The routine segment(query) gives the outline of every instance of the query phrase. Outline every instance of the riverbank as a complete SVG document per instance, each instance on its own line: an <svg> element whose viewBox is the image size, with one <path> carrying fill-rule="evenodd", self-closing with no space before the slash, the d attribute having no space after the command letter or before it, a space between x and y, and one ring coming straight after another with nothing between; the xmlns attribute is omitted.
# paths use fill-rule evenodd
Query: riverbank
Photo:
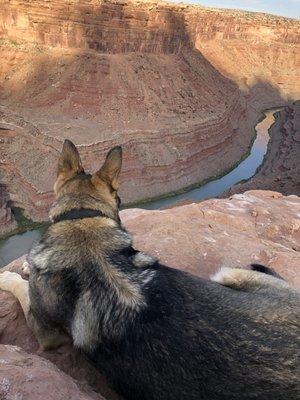
<svg viewBox="0 0 300 400"><path fill-rule="evenodd" d="M158 208L161 201L168 203L171 199L202 187L209 183L221 178L229 173L233 170L245 159L249 156L254 142L257 136L255 128L259 122L265 118L264 112L249 112L250 120L246 129L252 137L247 148L242 142L246 139L243 133L235 138L238 143L236 150L239 155L241 152L241 158L229 165L233 157L232 152L227 149L224 155L221 157L210 159L209 155L206 162L207 165L214 165L212 169L218 172L206 178L191 184L187 184L183 187L179 185L178 189L165 193L162 195L148 197L142 200L122 204L122 209L133 208L148 208L153 209ZM47 212L40 213L38 222L25 216L21 207L14 207L10 210L11 214L10 223L11 229L6 229L3 234L0 230L0 249L1 247L1 241L5 240L12 236L21 234L25 232L45 226L49 220L41 218L41 215L48 216L48 209L53 201L51 192L46 195L48 206L46 207ZM122 184L121 186L121 196L123 200ZM207 175L207 170L206 173L200 172L200 175ZM224 166L229 164L225 170ZM239 133L235 131L235 136ZM175 185L178 186L178 181ZM155 193L154 188L152 193ZM49 201L51 197L52 201ZM2 206L5 208L5 204Z"/></svg>
<svg viewBox="0 0 300 400"><path fill-rule="evenodd" d="M22 209L17 207L12 207L11 212L13 216L15 224L13 228L11 230L5 231L4 231L3 235L0 231L0 247L2 241L9 238L9 237L27 232L33 230L40 229L46 227L49 223L49 221L45 221L37 222L33 221L25 216Z"/></svg>
<svg viewBox="0 0 300 400"><path fill-rule="evenodd" d="M274 114L282 108L276 108L265 109L255 126L255 134L247 151L240 160L218 175L190 187L185 188L168 196L164 196L157 199L153 199L134 206L147 209L168 208L180 204L186 204L195 201L201 201L210 198L217 197L221 194L228 188L244 179L252 176L263 161L267 149L269 138L268 131L275 120Z"/></svg>
<svg viewBox="0 0 300 400"><path fill-rule="evenodd" d="M267 149L267 152L261 165L254 176L247 180L236 184L223 194L222 197L237 193L241 193L245 191L255 189L274 190L286 195L294 194L300 196L300 104L300 100L287 106L279 113L277 113L275 123L271 128L269 132L270 138Z"/></svg>
<svg viewBox="0 0 300 400"><path fill-rule="evenodd" d="M268 130L274 121L273 115L274 109L264 111L255 128L257 133L254 137L251 143L251 147L239 162L230 167L230 172L226 171L219 176L203 185L174 195L170 197L158 200L153 200L149 202L135 205L136 208L156 209L162 207L169 207L179 202L185 202L198 201L209 198L215 197L235 183L246 177L252 176L257 168L260 164L266 151L269 138L268 134ZM16 234L0 242L0 267L5 265L12 260L27 252L31 246L32 242L40 236L41 228L33 230L20 234ZM21 228L30 226L30 220L26 219L20 212L16 214L18 222L21 222ZM263 130L258 127L265 121Z"/></svg>
<svg viewBox="0 0 300 400"><path fill-rule="evenodd" d="M254 143L257 137L256 127L266 116L266 112L272 112L276 108L271 108L263 111L261 113L253 127L254 134L246 151L239 160L235 162L227 168L222 170L220 173L213 175L199 182L191 184L177 190L173 191L157 196L152 196L151 198L147 198L137 202L133 202L122 204L122 209L135 208L141 208L152 209L159 208L159 202L165 202L170 203L176 202L176 197L190 192L202 188L209 183L222 178L232 171L250 155ZM0 246L2 241L12 236L32 230L41 228L48 224L48 220L37 222L25 217L23 210L17 206L11 209L12 212L13 220L16 224L13 229L2 234L0 233Z"/></svg>

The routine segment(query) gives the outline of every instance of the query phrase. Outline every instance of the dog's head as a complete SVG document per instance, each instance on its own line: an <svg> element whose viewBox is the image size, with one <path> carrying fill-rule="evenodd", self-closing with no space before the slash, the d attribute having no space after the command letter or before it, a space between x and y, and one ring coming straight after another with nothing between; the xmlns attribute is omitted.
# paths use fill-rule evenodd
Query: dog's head
<svg viewBox="0 0 300 400"><path fill-rule="evenodd" d="M83 168L79 153L75 145L70 140L65 140L61 154L59 158L58 165L57 179L54 185L54 190L58 204L66 210L78 207L85 207L103 210L110 210L110 214L118 215L120 200L117 193L118 187L118 180L122 164L122 150L120 146L116 146L109 151L101 168L92 175L85 172ZM60 199L65 200L60 202Z"/></svg>

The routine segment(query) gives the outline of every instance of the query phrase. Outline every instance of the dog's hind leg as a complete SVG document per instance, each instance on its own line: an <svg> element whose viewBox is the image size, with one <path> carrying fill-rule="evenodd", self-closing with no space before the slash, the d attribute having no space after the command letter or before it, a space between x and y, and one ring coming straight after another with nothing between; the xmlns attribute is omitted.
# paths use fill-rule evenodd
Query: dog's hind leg
<svg viewBox="0 0 300 400"><path fill-rule="evenodd" d="M253 264L248 269L234 268L222 267L216 274L211 277L211 280L220 284L226 286L239 290L253 290L269 288L271 287L281 289L288 289L292 287L285 281L276 273L272 270L266 267L257 264Z"/></svg>
<svg viewBox="0 0 300 400"><path fill-rule="evenodd" d="M29 286L29 282L25 280L18 274L13 272L6 271L0 274L0 289L7 291L14 295L18 300L24 313L28 325L35 335L40 345L41 349L52 349L61 346L62 344L70 342L70 337L59 328L45 327L38 321L34 317L31 312L30 307Z"/></svg>

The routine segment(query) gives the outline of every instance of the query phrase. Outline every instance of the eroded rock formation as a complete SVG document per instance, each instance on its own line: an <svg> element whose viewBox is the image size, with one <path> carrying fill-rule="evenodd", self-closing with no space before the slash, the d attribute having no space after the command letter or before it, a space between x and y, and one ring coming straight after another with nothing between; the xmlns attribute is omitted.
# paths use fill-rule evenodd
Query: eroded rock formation
<svg viewBox="0 0 300 400"><path fill-rule="evenodd" d="M300 195L300 104L300 100L286 107L279 113L277 113L275 122L269 131L270 136L270 140L264 162L258 170L253 178L245 182L233 186L224 196L229 194L238 193L251 189L260 189L277 190L286 195L293 194Z"/></svg>
<svg viewBox="0 0 300 400"><path fill-rule="evenodd" d="M0 0L0 123L5 129L0 142L1 181L6 184L11 203L24 209L26 215L37 221L46 219L49 206L53 199L52 188L55 177L56 160L64 138L72 139L80 148L84 164L93 171L99 166L106 151L115 144L123 144L125 151L121 190L123 201L132 202L177 190L219 174L236 163L247 150L254 134L254 125L260 117L259 111L263 108L283 104L291 98L299 98L300 86L298 77L297 58L299 52L299 21L266 15L234 11L226 11L158 2L116 1L44 1Z"/></svg>
<svg viewBox="0 0 300 400"><path fill-rule="evenodd" d="M235 195L231 198L210 200L197 204L191 204L166 210L153 211L134 209L121 211L122 222L133 235L134 244L137 249L146 251L168 265L205 277L215 272L222 266L240 267L252 262L260 262L273 268L292 284L300 287L299 267L300 263L299 248L299 228L300 198L296 196L283 197L280 193L268 191L250 191L243 194ZM66 389L70 390L72 399L101 399L92 390L102 395L108 400L119 399L107 386L103 378L84 358L70 347L66 346L56 351L39 352L37 342L27 327L22 311L15 299L8 293L0 291L0 397L4 389L8 399L17 394L31 396L35 399L63 399ZM19 272L24 257L10 264L6 269ZM21 346L22 351L11 346ZM51 363L55 364L60 370L55 369ZM36 386L41 390L35 394ZM70 375L72 379L66 376L62 371ZM31 385L31 378L36 384Z"/></svg>
<svg viewBox="0 0 300 400"><path fill-rule="evenodd" d="M17 224L12 215L9 203L9 197L7 192L4 186L0 184L0 235L4 235L12 230L16 228Z"/></svg>

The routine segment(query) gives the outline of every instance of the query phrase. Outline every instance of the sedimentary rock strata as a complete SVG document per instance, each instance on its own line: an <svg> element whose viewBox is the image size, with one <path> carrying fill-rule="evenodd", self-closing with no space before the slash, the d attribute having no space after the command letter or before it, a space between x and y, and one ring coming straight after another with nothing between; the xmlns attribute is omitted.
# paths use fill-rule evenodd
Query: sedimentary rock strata
<svg viewBox="0 0 300 400"><path fill-rule="evenodd" d="M0 235L4 235L12 230L16 228L17 224L12 215L9 203L9 196L6 190L5 191L5 187L0 185Z"/></svg>
<svg viewBox="0 0 300 400"><path fill-rule="evenodd" d="M286 195L293 194L300 195L300 103L299 101L284 108L281 112L277 113L275 122L269 131L270 139L267 152L263 163L254 176L254 177L245 182L233 186L226 194L240 193L246 190L253 189L258 189L277 190Z"/></svg>
<svg viewBox="0 0 300 400"><path fill-rule="evenodd" d="M284 196L279 193L268 191L251 191L226 199L215 199L165 210L152 211L135 209L121 211L121 219L126 228L132 233L135 247L151 254L167 265L187 271L202 277L208 277L222 266L239 267L247 265L251 262L262 263L273 268L289 282L300 287L299 271L300 259L299 221L300 205L300 198L296 196ZM25 390L36 399L63 399L64 390L68 388L73 391L72 399L98 399L92 391L85 392L89 387L109 400L119 400L115 393L109 390L104 380L92 366L70 347L66 346L57 351L39 352L39 357L34 355L38 350L37 342L27 327L21 308L10 294L0 291L0 380L8 382L9 394L25 394ZM24 257L10 264L5 268L19 273ZM45 390L45 397L33 396L37 381L41 383L41 395ZM74 379L68 378L63 372L54 369L49 360ZM31 373L35 386L24 379ZM78 382L80 382L85 394L79 393ZM46 397L52 390L56 397ZM2 345L12 345L21 347L22 351L10 346ZM25 367L19 369L20 362ZM46 358L48 363L40 361Z"/></svg>
<svg viewBox="0 0 300 400"><path fill-rule="evenodd" d="M4 134L0 143L1 182L6 184L11 204L23 208L26 215L35 220L46 219L49 206L53 199L52 188L55 177L56 160L64 138L72 139L78 145L85 165L93 171L99 166L107 149L116 144L123 144L125 157L121 188L123 202L132 202L177 190L219 174L237 162L246 151L254 134L254 125L260 117L261 108L284 104L288 99L300 97L297 61L299 50L299 21L259 14L153 2L115 1L42 1L0 0L0 127L10 131L10 135Z"/></svg>

